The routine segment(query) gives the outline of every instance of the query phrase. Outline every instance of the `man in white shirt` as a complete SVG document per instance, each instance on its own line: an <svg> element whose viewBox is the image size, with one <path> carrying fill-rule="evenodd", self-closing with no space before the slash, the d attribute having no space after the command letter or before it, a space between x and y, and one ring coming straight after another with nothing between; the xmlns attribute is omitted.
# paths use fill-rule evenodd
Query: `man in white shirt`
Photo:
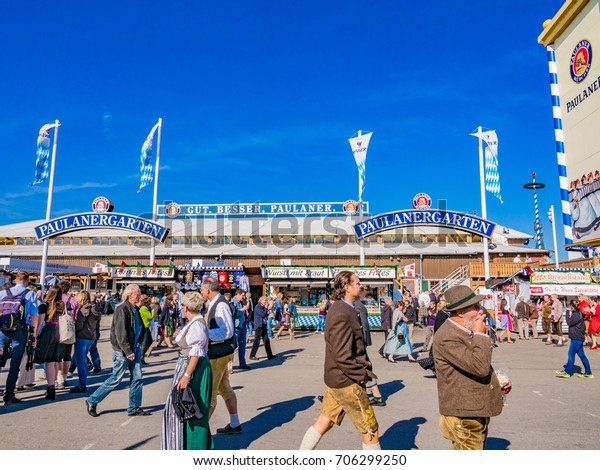
<svg viewBox="0 0 600 470"><path fill-rule="evenodd" d="M0 331L0 357L6 348L10 345L12 349L9 372L6 381L6 387L4 397L4 405L16 404L23 401L15 397L15 387L18 379L20 364L25 351L27 341L28 329L28 325L32 325L34 329L33 334L35 339L37 336L38 315L37 296L35 292L27 289L29 282L29 275L24 272L18 272L14 281L15 285L9 289L0 291L0 302L6 299L8 301L14 299L21 302L23 315L22 322L13 329Z"/></svg>
<svg viewBox="0 0 600 470"><path fill-rule="evenodd" d="M234 336L234 330L233 313L229 303L219 292L219 285L217 279L208 276L201 284L201 293L207 303L207 311L205 319L209 329L209 339L208 356L210 360L212 372L212 391L209 414L210 419L217 405L217 392L223 399L230 415L230 423L223 428L216 429L218 434L241 434L242 428L237 411L237 397L230 384L229 377L228 363L233 360L234 349L229 353L221 357L215 357L216 343L221 342L220 346Z"/></svg>

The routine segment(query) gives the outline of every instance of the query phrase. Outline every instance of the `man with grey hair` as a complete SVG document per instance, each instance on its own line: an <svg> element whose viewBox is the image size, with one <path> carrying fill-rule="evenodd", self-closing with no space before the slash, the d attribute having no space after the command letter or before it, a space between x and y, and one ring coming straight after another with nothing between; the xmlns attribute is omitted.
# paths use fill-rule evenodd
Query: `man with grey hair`
<svg viewBox="0 0 600 470"><path fill-rule="evenodd" d="M223 428L217 428L217 434L240 434L242 429L237 410L237 397L230 384L229 377L228 363L233 360L234 349L223 352L224 347L235 334L232 308L224 296L219 293L219 285L217 279L208 276L201 284L201 294L207 303L205 320L209 329L209 337L208 356L210 360L212 372L212 390L209 414L211 418L217 404L217 393L222 396L230 416L230 423Z"/></svg>
<svg viewBox="0 0 600 470"><path fill-rule="evenodd" d="M97 404L106 398L121 382L127 369L131 377L130 383L128 416L147 416L151 413L141 408L143 382L141 364L142 352L138 340L142 326L142 322L137 307L141 299L140 287L136 284L128 284L122 295L123 302L116 307L112 321L110 338L114 365L112 374L86 401L87 413L93 417L99 416L96 410Z"/></svg>

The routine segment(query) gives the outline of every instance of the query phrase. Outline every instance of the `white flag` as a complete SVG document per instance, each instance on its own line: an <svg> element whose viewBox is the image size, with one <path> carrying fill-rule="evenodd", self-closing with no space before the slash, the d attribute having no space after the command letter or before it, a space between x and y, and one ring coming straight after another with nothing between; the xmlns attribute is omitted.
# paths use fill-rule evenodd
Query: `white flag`
<svg viewBox="0 0 600 470"><path fill-rule="evenodd" d="M471 134L473 136L480 138L485 144L485 161L484 165L485 171L485 189L491 193L500 200L500 203L503 203L500 191L499 171L497 154L498 156L498 140L496 132L497 131L492 130L488 131L484 131Z"/></svg>
<svg viewBox="0 0 600 470"><path fill-rule="evenodd" d="M364 189L366 177L366 159L368 146L372 135L372 131L359 137L349 139L351 147L359 172L359 201L362 201L362 196Z"/></svg>

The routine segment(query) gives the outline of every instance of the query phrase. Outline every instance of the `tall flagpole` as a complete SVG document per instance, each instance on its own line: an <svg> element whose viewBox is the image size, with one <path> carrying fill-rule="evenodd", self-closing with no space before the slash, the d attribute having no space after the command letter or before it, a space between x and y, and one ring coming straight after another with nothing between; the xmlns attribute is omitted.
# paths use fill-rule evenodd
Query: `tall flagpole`
<svg viewBox="0 0 600 470"><path fill-rule="evenodd" d="M153 208L152 206L152 220L156 222L157 218L158 180L160 162L161 133L162 131L162 118L159 118L158 123L158 133L157 144L156 161L154 183ZM150 265L153 265L155 262L155 250L156 242L153 238L151 242L150 257Z"/></svg>
<svg viewBox="0 0 600 470"><path fill-rule="evenodd" d="M358 172L359 174L359 222L362 223L363 219L363 206L361 186L360 168ZM359 241L360 265L363 266L365 265L365 257L364 242L364 238L361 238ZM358 137L362 137L362 131L358 129Z"/></svg>
<svg viewBox="0 0 600 470"><path fill-rule="evenodd" d="M51 217L55 169L55 162L57 150L57 145L58 131L60 124L59 120L55 120L54 133L54 139L52 152L50 173L49 178L48 197L47 202L46 221L50 221ZM47 264L49 239L45 238L43 242L43 250L41 267L40 272L40 281L42 292L44 291Z"/></svg>
<svg viewBox="0 0 600 470"><path fill-rule="evenodd" d="M551 205L548 213L552 226L553 237L554 251L555 263L555 267L558 268L560 267L559 262L558 253L558 249L556 233L556 227L554 210L554 206L552 205Z"/></svg>
<svg viewBox="0 0 600 470"><path fill-rule="evenodd" d="M480 134L479 139L479 153L480 175L480 183L481 199L482 213L481 215L483 219L487 219L487 213L486 200L485 187L484 164L484 157L483 140ZM485 281L490 278L489 253L489 243L487 237L483 237L484 272ZM478 126L478 133L482 134L482 126Z"/></svg>

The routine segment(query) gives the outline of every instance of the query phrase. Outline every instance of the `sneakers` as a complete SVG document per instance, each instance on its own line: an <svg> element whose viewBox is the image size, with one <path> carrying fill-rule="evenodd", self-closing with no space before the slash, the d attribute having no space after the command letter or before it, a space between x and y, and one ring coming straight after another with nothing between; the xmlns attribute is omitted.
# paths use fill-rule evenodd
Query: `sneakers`
<svg viewBox="0 0 600 470"><path fill-rule="evenodd" d="M563 370L561 371L555 371L556 376L562 378L570 378L571 376L571 375L567 373Z"/></svg>
<svg viewBox="0 0 600 470"><path fill-rule="evenodd" d="M231 427L229 423L223 428L221 428L217 429L217 434L241 434L242 432L242 428L241 424L236 427Z"/></svg>
<svg viewBox="0 0 600 470"><path fill-rule="evenodd" d="M386 406L386 403L383 397L371 397L370 400L370 404L373 406L382 406L380 407Z"/></svg>
<svg viewBox="0 0 600 470"><path fill-rule="evenodd" d="M67 384L66 381L60 381L62 382L58 382L56 386L56 389L60 390L65 389L67 388Z"/></svg>
<svg viewBox="0 0 600 470"><path fill-rule="evenodd" d="M579 378L595 379L593 374L588 374L582 373L584 374L577 374Z"/></svg>

